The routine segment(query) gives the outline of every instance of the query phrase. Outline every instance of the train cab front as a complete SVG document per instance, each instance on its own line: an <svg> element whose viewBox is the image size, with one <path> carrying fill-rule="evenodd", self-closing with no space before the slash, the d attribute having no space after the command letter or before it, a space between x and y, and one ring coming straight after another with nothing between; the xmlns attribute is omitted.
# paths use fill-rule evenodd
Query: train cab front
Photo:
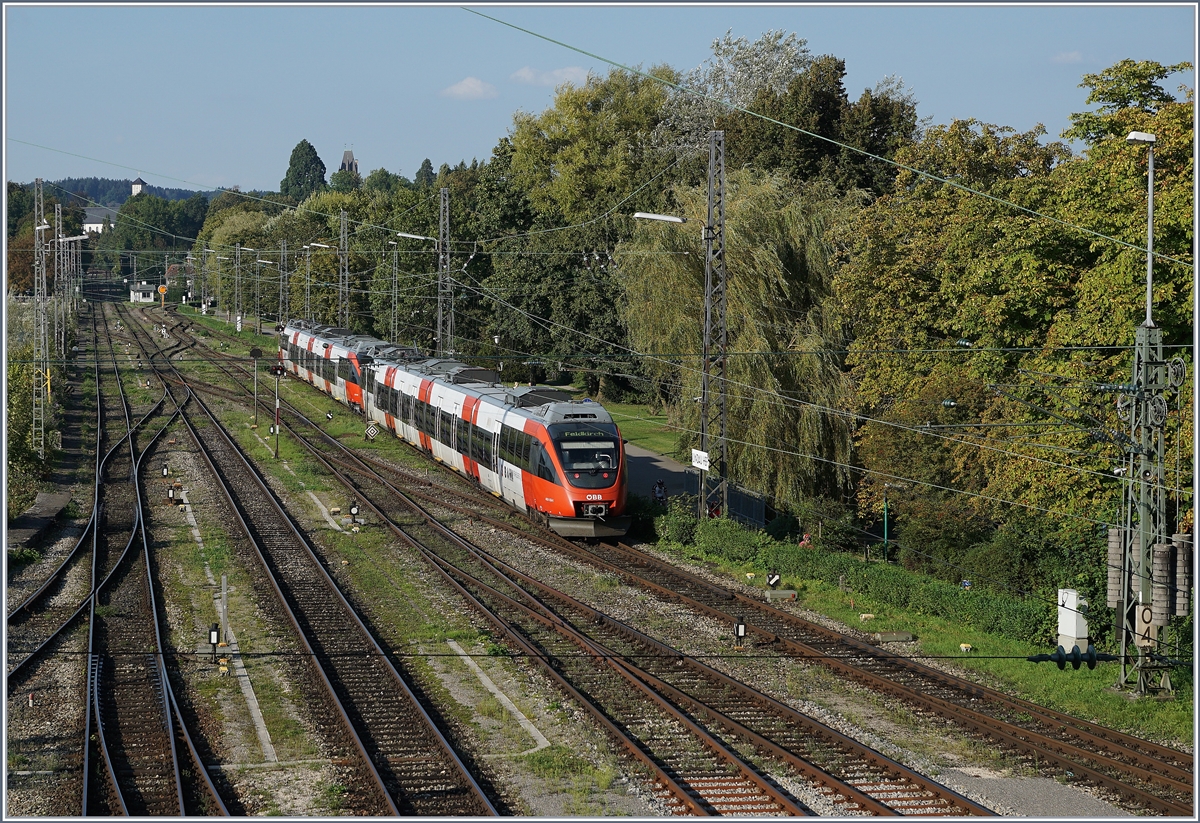
<svg viewBox="0 0 1200 823"><path fill-rule="evenodd" d="M614 422L597 421L559 422L547 427L567 485L566 489L574 510L574 517L551 517L549 525L556 533L566 537L598 538L623 536L631 526L632 517L624 513L626 505L626 471L622 440Z"/></svg>

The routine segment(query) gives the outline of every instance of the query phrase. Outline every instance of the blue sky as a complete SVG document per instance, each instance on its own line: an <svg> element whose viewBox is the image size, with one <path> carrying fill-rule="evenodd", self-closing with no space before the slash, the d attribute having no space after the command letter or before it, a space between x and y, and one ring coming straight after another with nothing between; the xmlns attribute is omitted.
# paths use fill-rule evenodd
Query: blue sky
<svg viewBox="0 0 1200 823"><path fill-rule="evenodd" d="M605 63L451 6L5 6L5 177L22 182L71 176L132 177L139 174L151 184L187 188L240 187L277 190L292 149L301 138L311 141L331 172L346 148L353 148L363 174L380 166L411 177L426 156L434 163L484 160L511 125L514 111L539 112L552 103L554 83L609 71ZM485 13L616 62L645 67L665 63L685 72L707 59L712 41L727 32L753 40L772 28L796 33L814 54L833 54L847 61L846 89L852 99L887 75L900 75L919 102L919 115L937 124L968 117L1026 130L1042 122L1053 139L1068 125L1068 114L1087 109L1080 78L1125 58L1173 63L1195 60L1196 14L1194 4L1060 5L947 5L478 6ZM1196 84L1191 72L1171 78L1167 88Z"/></svg>

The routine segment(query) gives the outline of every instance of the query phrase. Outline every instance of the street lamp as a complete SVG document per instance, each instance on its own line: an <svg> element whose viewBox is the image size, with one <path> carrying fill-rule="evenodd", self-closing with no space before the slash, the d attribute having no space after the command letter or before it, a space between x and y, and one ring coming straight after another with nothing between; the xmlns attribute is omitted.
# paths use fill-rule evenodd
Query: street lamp
<svg viewBox="0 0 1200 823"><path fill-rule="evenodd" d="M637 212L633 216L638 219L645 219L682 224L687 222L687 218L670 215L641 212Z"/></svg>
<svg viewBox="0 0 1200 823"><path fill-rule="evenodd" d="M1156 135L1132 130L1126 138L1127 143L1133 145L1148 145L1148 190L1147 213L1146 307L1145 326L1151 329L1154 325L1152 319L1152 311L1153 237L1153 214L1154 146L1156 142Z"/></svg>

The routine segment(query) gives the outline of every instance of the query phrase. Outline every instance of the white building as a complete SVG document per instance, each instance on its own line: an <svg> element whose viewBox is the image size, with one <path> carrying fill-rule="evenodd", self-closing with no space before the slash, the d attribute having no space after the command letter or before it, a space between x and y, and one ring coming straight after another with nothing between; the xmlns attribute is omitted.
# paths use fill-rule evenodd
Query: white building
<svg viewBox="0 0 1200 823"><path fill-rule="evenodd" d="M146 190L147 183L139 177L132 182L131 192L131 196L135 196Z"/></svg>
<svg viewBox="0 0 1200 823"><path fill-rule="evenodd" d="M156 285L148 283L147 281L141 281L140 283L130 286L130 301L134 302L151 303L155 301Z"/></svg>
<svg viewBox="0 0 1200 823"><path fill-rule="evenodd" d="M92 207L85 207L85 215L82 228L85 233L103 233L105 218L107 217L110 228L115 227L117 220L118 212L114 209L103 206L96 206Z"/></svg>

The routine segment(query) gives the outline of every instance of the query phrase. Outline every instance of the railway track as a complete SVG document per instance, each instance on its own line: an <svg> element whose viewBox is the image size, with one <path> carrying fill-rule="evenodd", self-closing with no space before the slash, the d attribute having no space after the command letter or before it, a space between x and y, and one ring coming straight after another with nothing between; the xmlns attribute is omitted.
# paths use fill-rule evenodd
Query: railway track
<svg viewBox="0 0 1200 823"><path fill-rule="evenodd" d="M945 719L1069 779L1099 786L1120 796L1127 804L1167 815L1192 815L1192 757L1187 755L1012 698L802 620L793 615L704 580L626 546L583 547L546 534L547 541L561 551L698 612L729 623L746 616L750 634L759 643L787 654L826 666L877 691L900 698L923 713ZM508 511L497 504L488 515L488 498L467 492L465 505L448 504L437 495L410 489L411 494L507 530L527 536L529 529L514 528L502 515ZM339 457L334 464L361 477L367 471L389 472L412 479L414 473L378 462L357 466Z"/></svg>
<svg viewBox="0 0 1200 823"><path fill-rule="evenodd" d="M1041 763L1055 765L1064 776L1111 790L1132 804L1168 815L1191 816L1192 759L1190 755L1058 713L961 679L813 623L713 583L625 545L602 545L590 548L567 544L572 554L646 588L730 624L744 617L748 632L765 646L830 668L873 689L894 696Z"/></svg>
<svg viewBox="0 0 1200 823"><path fill-rule="evenodd" d="M843 809L872 814L989 814L988 810L786 706L639 633L605 615L489 557L440 524L436 518L335 441L319 433L303 442L367 505L403 539L422 551L469 603L515 645L547 668L546 672L614 734L627 751L656 770L670 797L668 804L694 812L733 813L743 803L755 813L797 813L797 806L757 767L743 761L723 739L736 736L783 763L830 795ZM655 733L665 723L677 732L667 741ZM694 759L690 745L708 753L708 761ZM410 513L397 519L397 501ZM358 469L352 477L345 476L345 466ZM630 688L642 701L630 704ZM494 579L489 584L478 577L480 571ZM642 660L648 660L655 671L643 667Z"/></svg>
<svg viewBox="0 0 1200 823"><path fill-rule="evenodd" d="M319 680L327 691L332 716L340 717L342 734L348 738L359 762L358 776L350 778L352 789L359 791L359 807L374 813L414 815L496 815L495 808L357 614L321 565L306 537L298 530L269 489L207 408L196 400L208 423L201 429L188 420L188 426L225 491L240 526L248 536L275 593L297 633Z"/></svg>
<svg viewBox="0 0 1200 823"><path fill-rule="evenodd" d="M180 815L200 811L227 814L176 706L167 671L167 657L160 630L163 620L155 590L154 564L146 530L140 476L146 459L179 410L172 411L139 452L132 441L137 428L131 424L126 401L130 470L123 498L106 498L106 505L131 497L132 528L123 548L117 554L118 543L97 543L95 568L108 570L95 585L89 614L87 731L84 747L82 812L86 815L100 814L147 815ZM165 392L141 421L139 426L164 406L168 396ZM119 375L118 355L110 345L115 370ZM101 478L101 486L112 482L110 478Z"/></svg>
<svg viewBox="0 0 1200 823"><path fill-rule="evenodd" d="M96 355L98 442L92 523L69 556L9 618L9 627L18 626L16 644L10 632L10 653L24 643L32 647L8 673L9 696L17 687L74 696L57 705L46 703L65 729L76 728L83 745L65 761L65 772L72 776L58 786L77 799L74 814L178 814L198 811L225 812L196 754L186 728L172 716L172 697L165 677L164 650L158 634L159 619L136 474L147 451L136 451L132 438L162 407L161 399L136 423L132 420L119 358L111 339L104 307L93 302L92 350ZM192 758L185 768L196 777L189 781L182 780L177 744ZM112 367L101 372L101 326ZM166 428L149 435L148 449ZM68 809L70 801L61 795L54 801ZM79 637L86 624L86 639Z"/></svg>

